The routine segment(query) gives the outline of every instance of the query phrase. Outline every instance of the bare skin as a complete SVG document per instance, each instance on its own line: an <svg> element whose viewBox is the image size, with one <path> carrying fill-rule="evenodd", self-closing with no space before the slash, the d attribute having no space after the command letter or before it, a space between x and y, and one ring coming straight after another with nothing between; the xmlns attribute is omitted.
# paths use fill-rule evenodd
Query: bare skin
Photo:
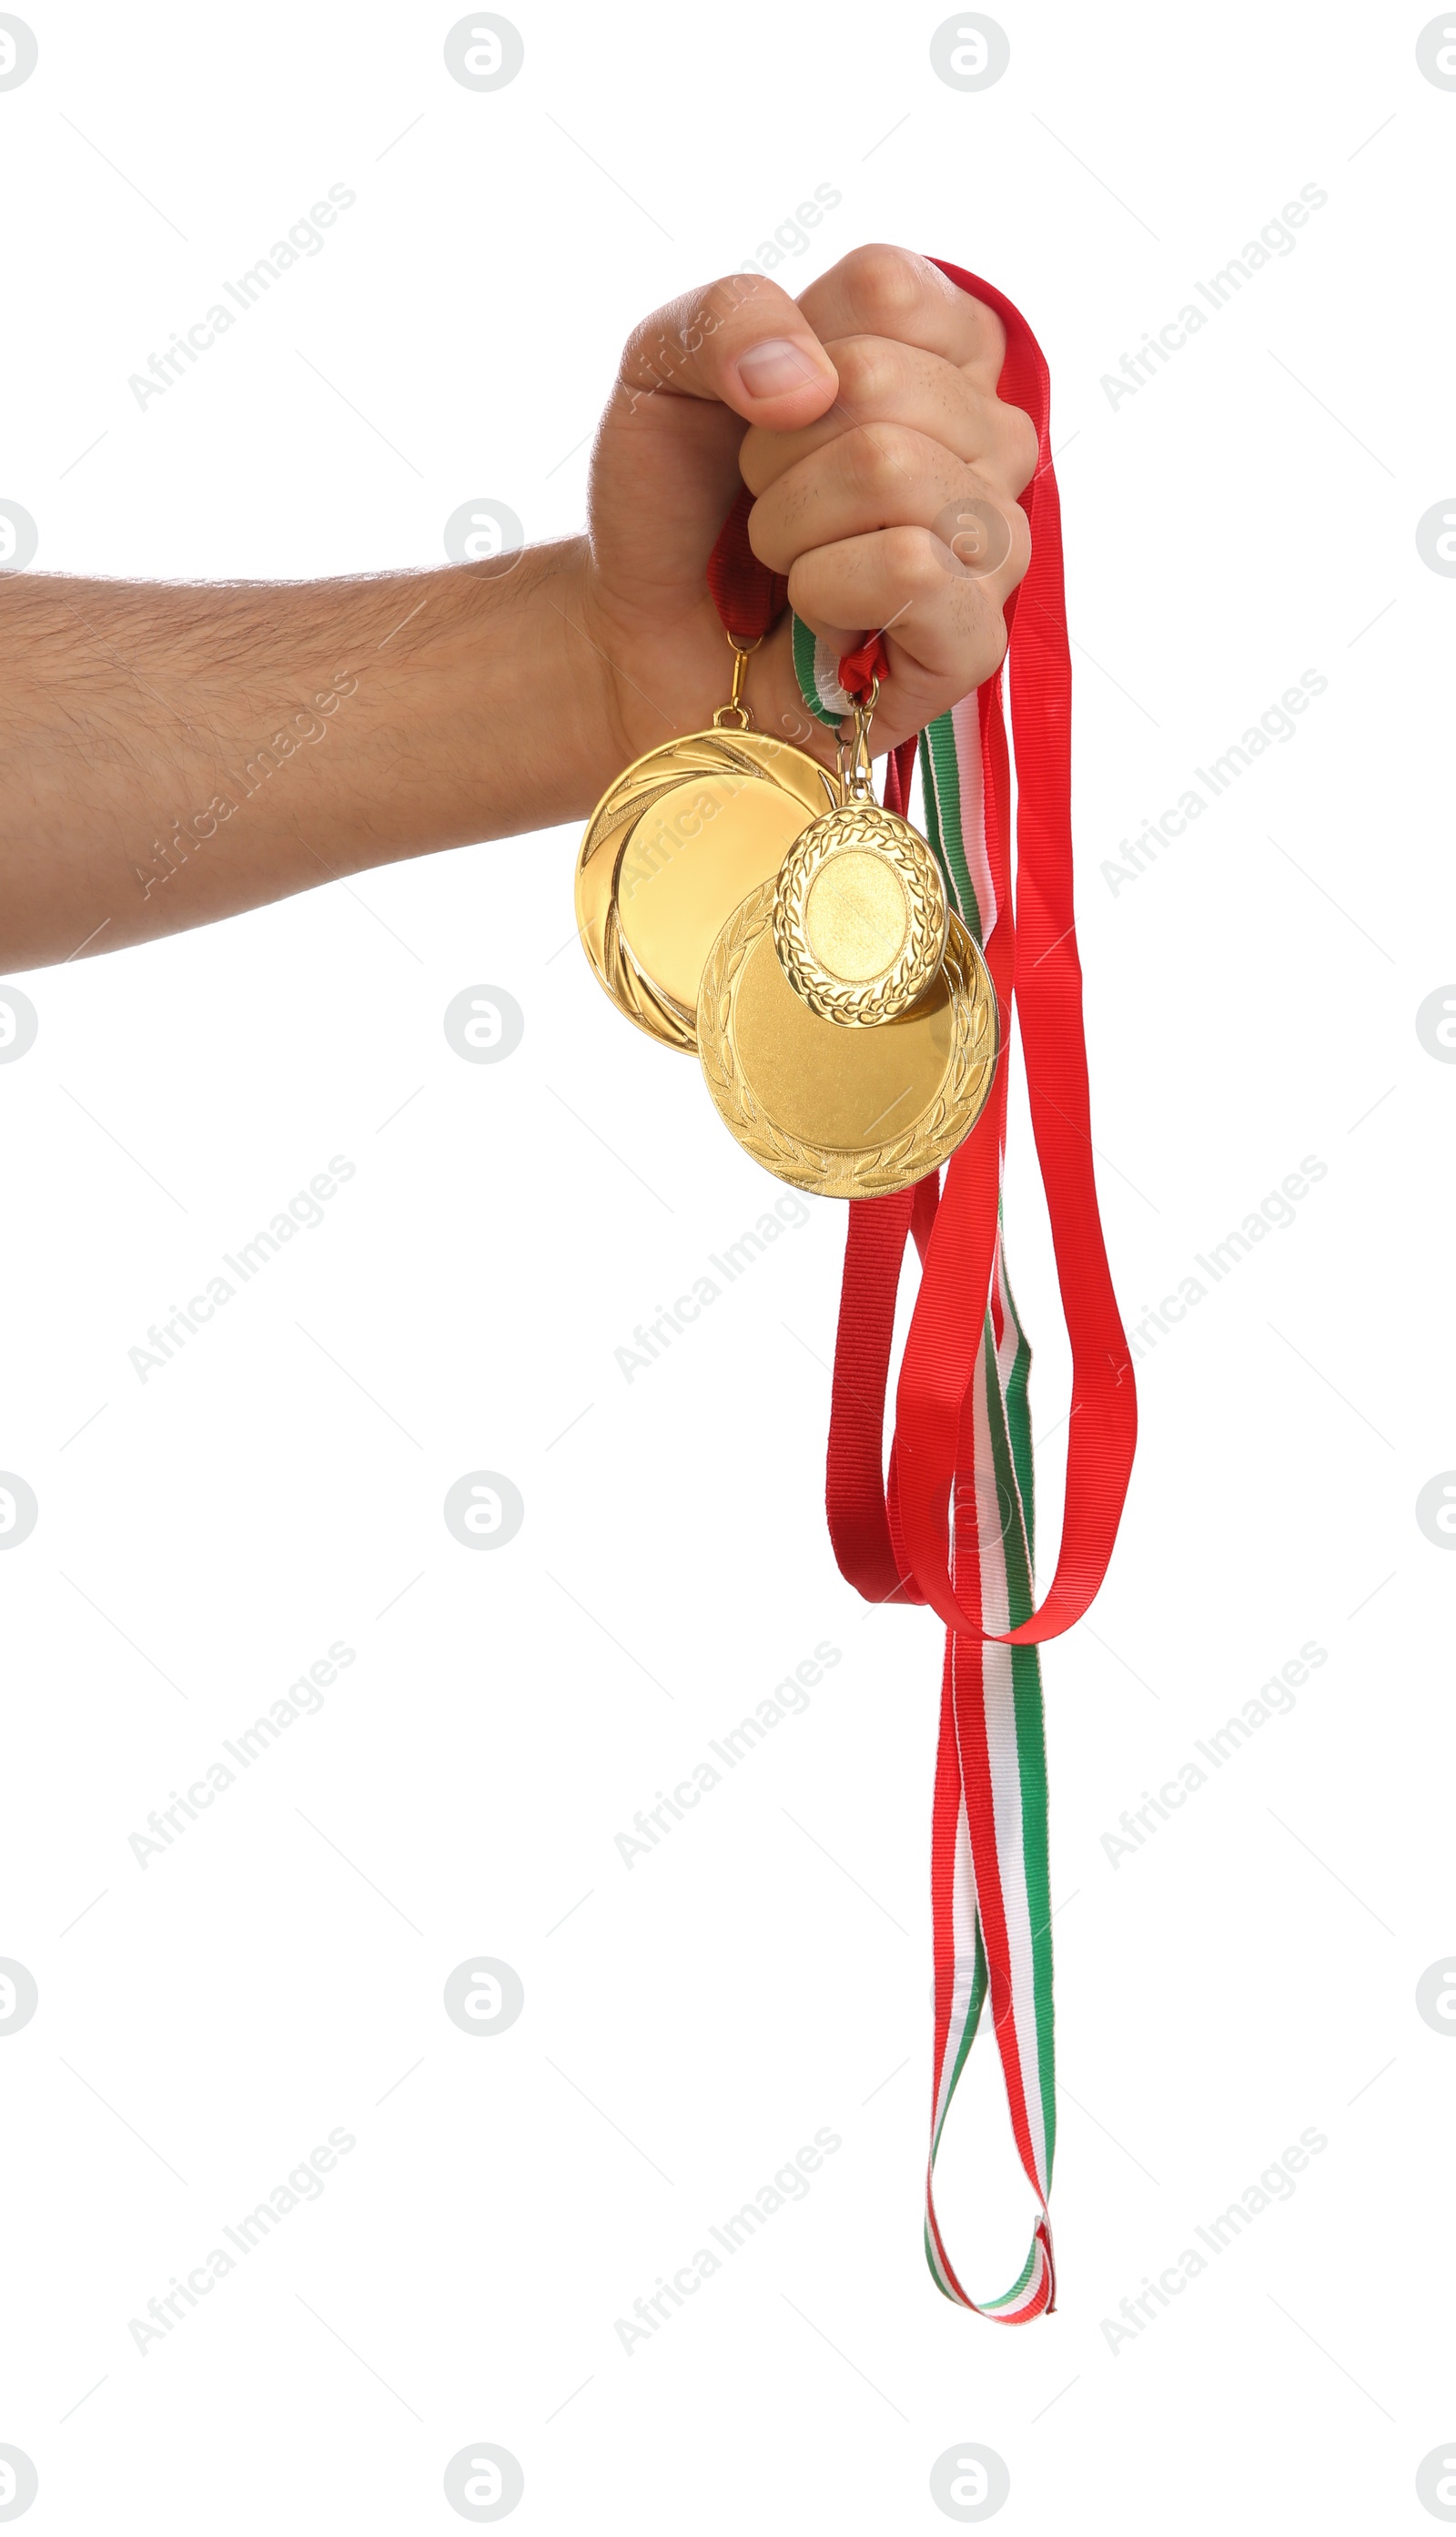
<svg viewBox="0 0 1456 2537"><path fill-rule="evenodd" d="M1000 321L916 255L879 245L855 250L793 301L767 278L734 276L671 303L633 333L595 442L588 534L491 564L314 583L167 585L0 574L0 678L8 729L0 812L0 968L13 971L142 943L401 858L583 818L624 764L676 734L704 727L728 692L730 656L704 578L707 557L741 483L751 488L753 552L787 577L794 611L841 652L881 626L891 664L874 722L875 749L889 748L990 676L1005 650L1004 605L1030 559L1020 494L1037 462L1030 421L994 394L1004 347ZM756 722L829 760L833 739L802 713L785 618L753 658L747 694ZM1006 561L981 579L960 574L932 524L972 498L992 504L1009 527Z"/></svg>

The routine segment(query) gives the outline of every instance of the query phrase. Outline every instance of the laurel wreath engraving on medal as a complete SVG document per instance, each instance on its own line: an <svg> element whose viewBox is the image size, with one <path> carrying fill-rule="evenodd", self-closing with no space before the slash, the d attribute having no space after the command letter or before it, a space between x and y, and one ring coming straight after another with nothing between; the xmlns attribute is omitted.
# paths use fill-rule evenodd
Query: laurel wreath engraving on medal
<svg viewBox="0 0 1456 2537"><path fill-rule="evenodd" d="M586 830L579 853L576 880L578 933L596 976L622 1013L660 1043L687 1054L696 1048L695 1016L660 988L635 960L623 936L617 892L622 863L641 819L654 806L702 775L731 775L781 791L802 803L806 826L826 800L833 807L839 792L831 772L791 746L761 735L717 728L686 736L653 751L626 769L599 804Z"/></svg>
<svg viewBox="0 0 1456 2537"><path fill-rule="evenodd" d="M949 912L942 965L953 1023L947 1070L933 1101L909 1127L891 1139L854 1151L814 1143L780 1129L757 1102L741 1066L733 1028L734 991L744 963L761 938L777 884L767 881L747 897L719 935L704 972L698 1007L698 1053L710 1094L729 1131L744 1149L780 1179L815 1194L851 1199L886 1195L913 1185L947 1158L972 1130L989 1094L1000 1049L995 992L980 949L959 917Z"/></svg>
<svg viewBox="0 0 1456 2537"><path fill-rule="evenodd" d="M773 917L775 944L788 979L804 1002L822 1018L850 1027L875 1026L893 1018L918 1001L939 972L945 945L948 911L943 879L927 845L908 822L874 803L853 800L825 813L791 845L779 878ZM830 860L846 850L875 854L891 868L903 893L908 925L899 951L889 966L867 980L850 981L830 970L811 940L808 913L810 893Z"/></svg>

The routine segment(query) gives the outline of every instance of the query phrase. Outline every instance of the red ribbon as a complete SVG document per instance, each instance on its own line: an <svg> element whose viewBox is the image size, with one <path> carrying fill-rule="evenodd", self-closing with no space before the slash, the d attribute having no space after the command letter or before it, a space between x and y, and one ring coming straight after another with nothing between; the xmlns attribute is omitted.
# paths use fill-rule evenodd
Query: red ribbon
<svg viewBox="0 0 1456 2537"><path fill-rule="evenodd" d="M732 642L746 646L755 643L769 631L787 605L787 579L774 573L755 556L749 544L747 522L756 497L743 486L723 526L707 564L708 585L723 623Z"/></svg>
<svg viewBox="0 0 1456 2537"><path fill-rule="evenodd" d="M1078 951L1074 927L1070 815L1070 682L1059 504L1049 445L1049 378L1044 356L1022 314L991 285L932 258L955 285L995 310L1007 331L998 394L1028 412L1038 431L1039 467L1020 498L1032 531L1032 565L1007 607L1017 782L1015 910L1010 912L1009 784L999 674L980 690L987 834L998 918L984 948L997 997L1004 1053L1013 1006L1019 1017L1032 1118L1073 1361L1063 1535L1054 1580L1038 1610L1004 1636L1013 1644L1036 1643L1066 1631L1086 1612L1106 1574L1128 1485L1137 1430L1131 1361L1111 1286L1096 1195ZM837 1341L826 1488L830 1531L841 1572L868 1600L928 1600L953 1631L990 1637L957 1597L951 1567L951 1511L958 1475L972 1471L972 1383L992 1286L1006 1111L1005 1063L979 1122L949 1163L939 1196L930 1183L893 1198L852 1203ZM746 526L752 498L743 492L709 562L709 582L729 632L764 633L783 605L783 584L752 556ZM888 1482L882 1476L884 1408L896 1298L906 1240L914 1229L923 1267L901 1370ZM864 693L873 646L884 662L882 637L873 634L839 666L848 692ZM914 744L896 750L885 788L889 807L904 808Z"/></svg>
<svg viewBox="0 0 1456 2537"><path fill-rule="evenodd" d="M741 489L722 529L707 565L709 589L726 629L736 644L751 645L769 631L787 606L788 582L757 559L749 544L747 523L755 498L746 487ZM857 700L868 698L874 681L884 682L888 675L888 656L881 631L868 632L857 647L839 661L840 679L846 692Z"/></svg>

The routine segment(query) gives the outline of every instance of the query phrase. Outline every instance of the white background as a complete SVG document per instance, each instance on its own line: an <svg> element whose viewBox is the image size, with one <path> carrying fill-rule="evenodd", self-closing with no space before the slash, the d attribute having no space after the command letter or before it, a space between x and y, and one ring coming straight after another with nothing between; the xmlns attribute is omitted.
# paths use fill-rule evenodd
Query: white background
<svg viewBox="0 0 1456 2537"><path fill-rule="evenodd" d="M1006 2527L1421 2528L1416 2466L1455 2430L1448 2362L1450 2041L1416 2015L1415 1984L1450 1942L1449 1564L1415 1525L1417 1489L1456 1461L1448 1281L1451 1074L1417 1043L1416 1007L1456 972L1445 733L1454 587L1417 554L1416 522L1451 491L1448 190L1456 101L1417 70L1423 10L1008 6L1009 72L977 96L931 73L935 12L524 8L525 70L498 95L472 95L444 71L449 11L32 7L40 67L0 104L7 380L0 493L34 515L42 569L147 576L299 576L441 562L444 519L473 496L507 502L537 538L581 524L589 438L626 330L658 302L749 257L821 182L844 199L779 276L795 289L865 238L921 246L987 274L1027 312L1050 358L1076 656L1080 919L1108 1245L1129 1323L1311 1154L1327 1176L1143 1364L1141 1453L1113 1571L1092 1620L1046 1653L1060 2065L1056 2316L1009 2334L941 2303L918 2244L929 2074L928 1825L939 1640L927 1615L867 1610L838 1579L820 1505L843 1210L825 1202L630 1386L613 1352L780 1194L727 1139L696 1077L614 1017L572 943L570 833L454 852L147 948L29 976L39 1038L1 1077L8 1222L2 1464L35 1488L39 1525L0 1565L6 1648L2 1953L34 1973L39 2011L3 2049L7 2129L0 2435L36 2461L35 2528L448 2530L446 2460L484 2439L522 2462L521 2528L934 2530L931 2462L970 2439L1007 2462ZM1028 2216L986 2067L942 2163L952 2252L986 2297L1019 2267ZM145 414L125 381L336 181L358 195L326 243ZM809 1705L629 1872L613 1839L821 1640L843 1652ZM337 1639L357 1651L323 1705L144 1870L127 1840ZM357 1168L308 1231L145 1385L127 1351L338 1153ZM613 2326L822 2126L843 2138L811 2187L630 2357ZM142 2357L127 2327L336 2126L357 2143L310 2203ZM1308 1639L1329 1660L1185 1810L1114 1868L1102 1838ZM1308 669L1328 689L1156 867L1114 891L1100 867ZM1164 370L1114 408L1099 381L1308 183L1329 203ZM1308 2126L1328 2148L1167 2311L1113 2350L1102 2326ZM1007 1195L1012 1265L1035 1344L1037 1433L1062 1415L1064 1361L1024 1133ZM448 999L479 981L506 987L527 1018L509 1063L463 1065L440 1028ZM474 1948L520 1972L525 2013L488 2041L446 2020L442 1984ZM444 1490L480 1465L515 1478L527 1521L488 1558L446 1532ZM1054 1439L1045 1469L1044 1579L1056 1538Z"/></svg>

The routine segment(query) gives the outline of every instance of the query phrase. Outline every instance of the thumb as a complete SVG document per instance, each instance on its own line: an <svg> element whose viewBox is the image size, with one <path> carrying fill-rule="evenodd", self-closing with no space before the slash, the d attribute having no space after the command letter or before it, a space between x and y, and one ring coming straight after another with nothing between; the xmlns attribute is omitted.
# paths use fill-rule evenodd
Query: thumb
<svg viewBox="0 0 1456 2537"><path fill-rule="evenodd" d="M636 414L645 398L662 396L694 398L724 404L744 421L778 432L803 427L826 413L838 394L838 377L833 363L794 300L766 277L742 274L726 278L668 304L635 330L623 354L620 381Z"/></svg>

